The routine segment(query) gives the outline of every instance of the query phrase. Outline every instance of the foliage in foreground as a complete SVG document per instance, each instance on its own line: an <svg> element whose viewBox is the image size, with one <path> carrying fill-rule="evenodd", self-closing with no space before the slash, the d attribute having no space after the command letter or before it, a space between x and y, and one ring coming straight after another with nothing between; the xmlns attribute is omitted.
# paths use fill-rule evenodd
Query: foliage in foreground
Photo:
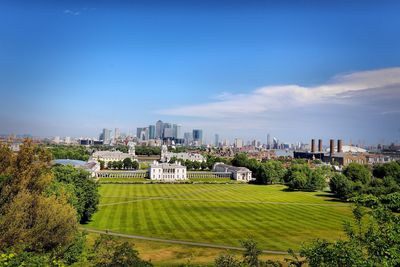
<svg viewBox="0 0 400 267"><path fill-rule="evenodd" d="M67 166L59 165L52 168L53 173L55 178L55 182L59 182L66 186L69 190L71 194L69 198L69 203L75 207L80 223L85 223L89 221L91 217L97 210L97 205L98 205L100 196L98 192L98 184L94 180L89 178L90 177L88 172L82 169L78 169L68 165Z"/></svg>
<svg viewBox="0 0 400 267"><path fill-rule="evenodd" d="M318 239L308 244L303 244L298 256L290 248L288 252L291 257L285 259L288 266L297 267L304 266L317 267L321 266L330 267L375 266L400 266L400 217L389 210L379 203L368 210L358 203L353 210L354 222L353 224L346 222L344 228L347 239L332 242L325 240ZM282 266L281 262L267 261L265 262L259 259L261 252L255 241L250 239L242 242L242 245L245 249L242 260L240 260L231 255L227 254L221 255L215 259L215 267L247 267Z"/></svg>
<svg viewBox="0 0 400 267"><path fill-rule="evenodd" d="M48 151L33 144L29 139L21 145L19 153L13 153L7 145L0 145L0 175L5 179L1 182L0 195L0 251L4 251L7 256L19 261L21 257L31 261L43 261L52 262L64 255L74 242L78 231L76 210L68 203L66 194L62 191L57 194L46 194L47 190L54 180L50 168L51 155ZM33 252L36 256L30 256Z"/></svg>

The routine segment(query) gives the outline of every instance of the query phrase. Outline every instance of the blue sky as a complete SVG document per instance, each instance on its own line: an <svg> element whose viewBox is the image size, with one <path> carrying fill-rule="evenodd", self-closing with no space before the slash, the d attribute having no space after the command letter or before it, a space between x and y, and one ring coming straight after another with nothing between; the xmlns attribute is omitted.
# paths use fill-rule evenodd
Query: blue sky
<svg viewBox="0 0 400 267"><path fill-rule="evenodd" d="M223 138L266 139L267 132L283 141L308 141L311 137L332 138L365 142L400 141L400 52L400 1L242 1L227 1L76 1L0 1L0 133L28 133L39 135L97 136L101 129L118 127L125 132L160 120L181 123L185 129L202 127L208 137L217 132Z"/></svg>

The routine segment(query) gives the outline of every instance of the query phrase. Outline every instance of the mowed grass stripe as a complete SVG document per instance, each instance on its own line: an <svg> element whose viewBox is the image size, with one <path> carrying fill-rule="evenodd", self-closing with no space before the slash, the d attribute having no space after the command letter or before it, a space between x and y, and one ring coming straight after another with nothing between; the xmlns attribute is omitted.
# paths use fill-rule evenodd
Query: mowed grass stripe
<svg viewBox="0 0 400 267"><path fill-rule="evenodd" d="M268 249L285 250L289 247L296 248L305 240L318 237L332 239L342 235L342 221L351 217L351 212L348 206L343 207L326 205L328 203L337 204L329 200L331 196L315 196L321 193L295 192L283 192L284 186L262 186L231 184L215 184L211 185L201 184L179 185L170 184L156 185L101 185L100 193L110 196L121 194L121 198L126 197L140 197L169 196L165 199L141 200L137 202L112 206L101 206L88 227L99 229L106 229L105 224L117 232L198 242L208 242L217 244L238 245L238 240L252 235L262 247ZM292 204L269 204L265 203L257 204L258 201L285 202ZM309 203L322 204L327 206L303 206L295 203ZM118 217L117 221L106 219L112 217L115 212ZM249 202L230 202L229 200Z"/></svg>

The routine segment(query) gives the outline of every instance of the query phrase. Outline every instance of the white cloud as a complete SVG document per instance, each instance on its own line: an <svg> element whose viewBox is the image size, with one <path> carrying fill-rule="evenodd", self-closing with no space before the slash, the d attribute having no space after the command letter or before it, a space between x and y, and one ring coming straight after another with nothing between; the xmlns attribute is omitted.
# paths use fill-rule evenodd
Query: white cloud
<svg viewBox="0 0 400 267"><path fill-rule="evenodd" d="M353 104L357 99L359 93L365 92L373 90L383 97L388 93L395 94L395 99L400 97L400 72L400 68L388 68L378 70L355 72L347 74L335 76L331 81L321 85L312 87L308 87L297 85L278 85L262 87L246 94L232 94L224 92L217 97L215 101L196 105L191 105L162 110L159 113L166 115L170 115L192 117L200 117L213 119L223 118L257 116L261 116L271 111L279 111L313 106L326 103L346 105ZM393 88L393 86L399 86L394 90L384 90L387 88Z"/></svg>

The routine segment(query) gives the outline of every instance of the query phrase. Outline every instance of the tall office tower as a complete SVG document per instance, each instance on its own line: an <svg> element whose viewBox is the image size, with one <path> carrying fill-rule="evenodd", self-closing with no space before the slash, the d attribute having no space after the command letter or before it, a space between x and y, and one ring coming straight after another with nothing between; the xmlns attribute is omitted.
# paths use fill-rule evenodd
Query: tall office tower
<svg viewBox="0 0 400 267"><path fill-rule="evenodd" d="M271 137L269 133L267 135L267 149L271 149L272 148L271 145Z"/></svg>
<svg viewBox="0 0 400 267"><path fill-rule="evenodd" d="M163 137L161 138L172 138L170 137L166 137L165 134L166 129L171 129L171 133L172 131L172 124L170 123L163 123L162 132L161 136ZM166 131L168 131L168 135L173 135L169 133L169 130Z"/></svg>
<svg viewBox="0 0 400 267"><path fill-rule="evenodd" d="M220 146L219 145L219 135L217 134L215 134L214 145L216 147Z"/></svg>
<svg viewBox="0 0 400 267"><path fill-rule="evenodd" d="M65 136L65 144L70 144L71 142L71 138L67 136L66 138Z"/></svg>
<svg viewBox="0 0 400 267"><path fill-rule="evenodd" d="M240 148L243 147L243 140L241 139L236 138L234 141L234 145L236 148Z"/></svg>
<svg viewBox="0 0 400 267"><path fill-rule="evenodd" d="M203 141L203 131L200 129L193 129L193 140L195 143L195 145L197 145L201 146Z"/></svg>
<svg viewBox="0 0 400 267"><path fill-rule="evenodd" d="M155 130L155 138L157 138L162 139L163 137L163 122L160 120L159 119L156 123Z"/></svg>
<svg viewBox="0 0 400 267"><path fill-rule="evenodd" d="M174 138L174 135L173 128L165 128L164 131L164 135L163 133L164 139L170 139Z"/></svg>
<svg viewBox="0 0 400 267"><path fill-rule="evenodd" d="M183 138L181 129L182 127L181 125L173 124L173 137L176 139L181 139Z"/></svg>
<svg viewBox="0 0 400 267"><path fill-rule="evenodd" d="M148 127L144 127L142 128L137 128L137 136L138 140L145 141L145 140L149 140L149 129Z"/></svg>
<svg viewBox="0 0 400 267"><path fill-rule="evenodd" d="M103 131L102 136L103 144L110 144L111 140L111 130L104 128Z"/></svg>
<svg viewBox="0 0 400 267"><path fill-rule="evenodd" d="M136 136L139 140L141 138L141 134L143 129L142 127L138 127L137 130Z"/></svg>
<svg viewBox="0 0 400 267"><path fill-rule="evenodd" d="M148 130L149 128L149 132L148 136L149 134L149 139L155 139L156 137L156 126L154 125L149 125Z"/></svg>
<svg viewBox="0 0 400 267"><path fill-rule="evenodd" d="M191 132L185 132L184 135L184 143L186 146L190 145L190 144L193 140L193 136Z"/></svg>
<svg viewBox="0 0 400 267"><path fill-rule="evenodd" d="M118 140L120 137L120 129L119 128L115 128L114 139L114 140Z"/></svg>
<svg viewBox="0 0 400 267"><path fill-rule="evenodd" d="M272 148L274 149L278 149L279 147L279 140L277 138L273 137L273 144Z"/></svg>

